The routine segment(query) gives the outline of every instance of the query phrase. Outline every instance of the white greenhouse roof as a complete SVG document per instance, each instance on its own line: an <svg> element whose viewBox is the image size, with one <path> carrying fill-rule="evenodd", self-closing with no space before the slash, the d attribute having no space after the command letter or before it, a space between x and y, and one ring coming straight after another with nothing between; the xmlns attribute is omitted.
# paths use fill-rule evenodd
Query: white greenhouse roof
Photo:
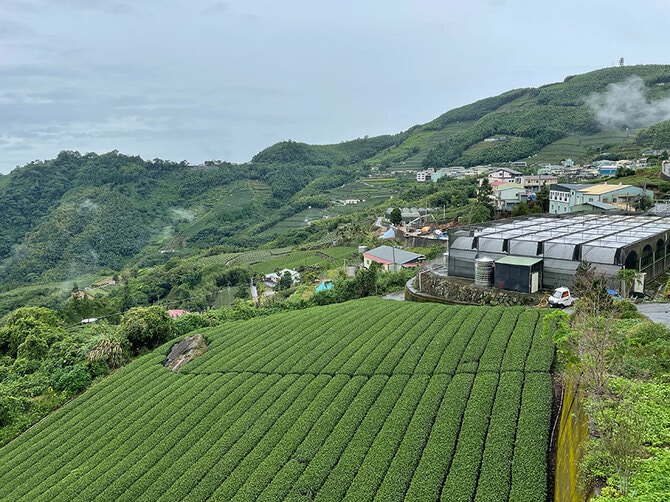
<svg viewBox="0 0 670 502"><path fill-rule="evenodd" d="M668 240L664 234L670 233L670 216L645 214L637 215L589 214L582 214L564 217L539 217L500 222L492 222L487 226L471 227L470 233L460 232L455 236L459 249L467 249L471 246L483 252L506 252L512 254L562 259L574 259L578 245L581 251L581 259L602 263L613 263L617 250L658 236L659 239Z"/></svg>

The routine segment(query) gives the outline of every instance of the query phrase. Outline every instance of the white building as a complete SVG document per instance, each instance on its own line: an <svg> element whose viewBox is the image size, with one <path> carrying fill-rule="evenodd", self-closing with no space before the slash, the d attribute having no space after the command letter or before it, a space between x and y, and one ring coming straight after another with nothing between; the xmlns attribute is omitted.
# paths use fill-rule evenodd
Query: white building
<svg viewBox="0 0 670 502"><path fill-rule="evenodd" d="M574 212L596 210L611 210L616 209L633 211L635 202L641 197L647 196L653 199L653 191L629 185L621 185L599 184L595 185L585 184L563 184L552 184L550 188L550 200L549 213L554 214L563 214Z"/></svg>
<svg viewBox="0 0 670 502"><path fill-rule="evenodd" d="M522 175L522 173L513 169L502 167L496 169L488 174L488 178L489 182L498 181L510 182L514 182L515 178Z"/></svg>

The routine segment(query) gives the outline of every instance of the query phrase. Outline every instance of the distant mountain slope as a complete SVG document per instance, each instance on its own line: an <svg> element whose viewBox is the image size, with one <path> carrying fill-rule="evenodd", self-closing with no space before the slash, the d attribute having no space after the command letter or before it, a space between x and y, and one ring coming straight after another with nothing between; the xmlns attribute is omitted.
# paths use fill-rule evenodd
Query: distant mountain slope
<svg viewBox="0 0 670 502"><path fill-rule="evenodd" d="M371 165L378 165L384 168L405 166L413 168L458 165L466 166L524 160L548 145L569 136L589 137L599 132L603 126L601 119L604 115L616 113L619 123L604 120L609 125L632 130L670 119L668 115L648 112L662 109L669 110L665 100L670 99L670 65L640 65L607 68L580 75L569 76L562 82L535 88L517 89L451 110L426 124L412 128L401 144L385 149L367 162ZM608 97L609 101L595 100L595 108L588 104L595 94ZM613 84L625 85L628 92L614 92L609 87ZM486 138L506 136L506 141L483 143ZM642 79L639 86L628 80L635 77ZM649 117L649 123L640 122L640 114ZM648 142L643 139L641 146Z"/></svg>
<svg viewBox="0 0 670 502"><path fill-rule="evenodd" d="M253 248L277 238L270 229L308 208L322 208L333 202L323 194L332 188L341 187L375 169L436 167L498 163L521 160L556 163L567 157L589 162L600 155L618 158L641 153L645 148L670 148L670 104L670 65L645 65L601 69L538 88L519 88L448 111L425 125L416 125L399 134L360 138L331 145L313 145L292 141L279 142L258 153L249 164L237 165L217 161L195 166L156 159L149 161L115 152L100 155L63 151L56 159L30 163L0 178L0 290L38 281L59 280L102 269L118 269L141 255L146 265L160 259L160 250L191 252L214 246L223 246L222 252Z"/></svg>
<svg viewBox="0 0 670 502"><path fill-rule="evenodd" d="M156 254L160 248L206 248L222 244L236 250L260 245L263 240L245 231L269 218L272 226L275 215L290 216L308 206L321 189L337 186L355 179L359 174L355 167L293 162L253 163L240 166L224 163L195 166L159 160L147 161L113 152L102 155L63 151L56 159L28 164L4 176L0 189L0 288L42 280L58 280L105 268L117 270L151 243Z"/></svg>

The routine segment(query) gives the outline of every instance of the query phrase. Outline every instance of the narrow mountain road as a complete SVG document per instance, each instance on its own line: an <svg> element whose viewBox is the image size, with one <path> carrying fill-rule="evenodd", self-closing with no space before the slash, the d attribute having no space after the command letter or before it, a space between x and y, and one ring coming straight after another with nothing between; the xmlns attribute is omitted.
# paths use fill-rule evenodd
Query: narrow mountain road
<svg viewBox="0 0 670 502"><path fill-rule="evenodd" d="M670 303L660 303L651 302L647 303L641 303L636 305L639 312L655 322L662 323L669 327L670 327Z"/></svg>

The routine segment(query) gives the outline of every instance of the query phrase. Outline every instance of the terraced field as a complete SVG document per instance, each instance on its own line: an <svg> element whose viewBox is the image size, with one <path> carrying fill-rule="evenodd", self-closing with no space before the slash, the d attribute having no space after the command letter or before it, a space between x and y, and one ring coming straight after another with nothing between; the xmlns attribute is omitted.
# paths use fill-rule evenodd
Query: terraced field
<svg viewBox="0 0 670 502"><path fill-rule="evenodd" d="M550 370L554 349L540 334L540 311L521 308L444 306L432 304L400 303L374 298L225 324L204 333L210 341L210 350L175 375L161 366L171 343L139 359L96 386L0 450L0 499L15 500L267 500L355 500L544 501L547 495L547 453L552 394Z"/></svg>

